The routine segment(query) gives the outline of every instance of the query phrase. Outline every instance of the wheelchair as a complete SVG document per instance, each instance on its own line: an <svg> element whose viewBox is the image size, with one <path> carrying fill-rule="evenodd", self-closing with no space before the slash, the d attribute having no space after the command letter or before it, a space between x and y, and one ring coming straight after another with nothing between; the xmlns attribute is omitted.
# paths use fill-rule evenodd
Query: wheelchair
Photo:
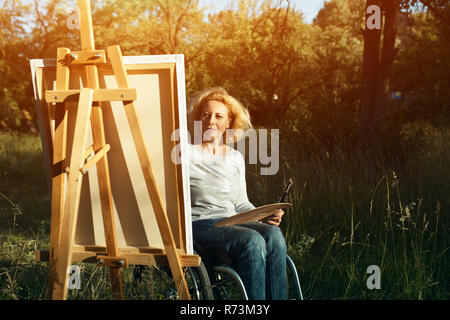
<svg viewBox="0 0 450 320"><path fill-rule="evenodd" d="M203 296L207 296L219 300L225 300L236 299L236 296L243 300L249 299L244 285L238 273L232 267L230 258L225 252L220 252L216 255L221 259L213 258L206 254L202 247L194 242L194 252L202 257L202 262L198 268L190 268L194 276L198 273L199 279L204 278L199 275L207 273L209 282L194 281L197 285L190 293L196 298ZM298 300L303 300L303 296L297 271L293 261L287 254L286 259L286 263L288 271L288 278ZM235 289L234 295L231 295L229 291L233 291Z"/></svg>
<svg viewBox="0 0 450 320"><path fill-rule="evenodd" d="M247 292L241 278L231 265L231 259L224 253L220 254L220 260L208 258L208 256L198 244L194 244L194 253L200 255L202 262L198 267L189 267L185 268L185 277L192 300L249 300ZM170 268L162 266L155 267L154 272L158 280L160 294L160 298L165 299L178 299L177 291L173 283ZM297 271L293 260L287 255L288 284L288 292L292 291L297 300L303 300L303 296ZM143 266L136 266L133 272L134 279L138 282L141 277L145 267Z"/></svg>

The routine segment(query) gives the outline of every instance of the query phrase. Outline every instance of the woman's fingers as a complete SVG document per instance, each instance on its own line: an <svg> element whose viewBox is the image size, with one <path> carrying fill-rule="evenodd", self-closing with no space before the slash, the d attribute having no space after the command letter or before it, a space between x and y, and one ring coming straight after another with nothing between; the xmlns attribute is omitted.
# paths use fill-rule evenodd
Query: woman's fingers
<svg viewBox="0 0 450 320"><path fill-rule="evenodd" d="M279 217L281 219L284 214L284 211L281 209L280 209L276 211L275 215Z"/></svg>
<svg viewBox="0 0 450 320"><path fill-rule="evenodd" d="M275 213L271 216L269 217L272 218L274 220L279 220L281 223L282 216L284 215L284 211L282 210L279 210L275 211Z"/></svg>
<svg viewBox="0 0 450 320"><path fill-rule="evenodd" d="M263 222L269 224L278 226L281 223L282 219L283 214L284 216L284 211L282 210L277 210L273 212L275 213L274 214L264 219Z"/></svg>

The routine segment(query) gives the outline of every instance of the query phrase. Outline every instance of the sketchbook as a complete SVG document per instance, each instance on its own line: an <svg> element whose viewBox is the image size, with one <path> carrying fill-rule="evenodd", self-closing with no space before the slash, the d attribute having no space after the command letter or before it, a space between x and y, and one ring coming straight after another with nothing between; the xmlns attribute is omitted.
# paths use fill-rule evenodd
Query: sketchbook
<svg viewBox="0 0 450 320"><path fill-rule="evenodd" d="M215 224L216 227L226 226L239 224L251 222L258 221L268 217L275 213L273 211L280 209L289 208L293 205L289 203L274 203L272 204L264 205L251 210L245 211L228 218L224 219L220 221Z"/></svg>

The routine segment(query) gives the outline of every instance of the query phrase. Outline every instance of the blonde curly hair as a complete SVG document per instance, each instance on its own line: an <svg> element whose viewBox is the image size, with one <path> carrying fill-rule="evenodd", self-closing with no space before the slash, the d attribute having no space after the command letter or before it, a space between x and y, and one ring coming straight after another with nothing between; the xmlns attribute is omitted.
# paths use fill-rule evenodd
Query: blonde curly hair
<svg viewBox="0 0 450 320"><path fill-rule="evenodd" d="M194 133L194 121L201 121L201 112L204 105L209 101L218 101L224 104L229 110L228 116L231 121L230 127L231 131L227 131L224 135L224 139L225 143L233 143L241 139L244 135L245 131L252 128L249 112L239 101L227 93L225 89L221 87L214 87L205 89L194 94L188 101L188 128L192 137Z"/></svg>

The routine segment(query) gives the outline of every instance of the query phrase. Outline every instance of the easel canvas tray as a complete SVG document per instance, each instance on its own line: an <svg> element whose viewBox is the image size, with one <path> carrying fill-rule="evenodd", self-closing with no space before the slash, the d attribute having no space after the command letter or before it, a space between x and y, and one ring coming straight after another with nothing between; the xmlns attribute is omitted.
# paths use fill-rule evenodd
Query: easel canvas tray
<svg viewBox="0 0 450 320"><path fill-rule="evenodd" d="M144 138L149 150L158 185L168 216L177 247L181 253L193 254L192 242L188 164L183 162L179 165L174 164L171 157L174 145L179 144L182 152L186 149L187 143L184 66L183 55L123 57L131 87L137 89L138 98L135 102L138 115L141 120ZM156 250L164 248L143 176L123 107L122 102L103 102L106 141L112 149L108 152L118 245L120 252L129 248L150 248ZM94 165L83 180L82 189L75 240L75 244L84 247L105 246L105 242L96 170ZM54 123L54 107L45 101L45 91L54 89L56 59L31 60L32 75L45 156L51 155L52 127ZM118 88L110 64L99 65L99 78L101 87L111 89ZM75 66L70 76L71 89L79 89L83 82L83 70L81 65L78 70ZM76 112L76 102L70 102L68 132L72 132L73 124L70 120ZM179 141L173 141L174 128L179 130ZM46 161L50 173L50 161ZM93 139L90 135L88 145ZM70 152L71 146L66 148Z"/></svg>

